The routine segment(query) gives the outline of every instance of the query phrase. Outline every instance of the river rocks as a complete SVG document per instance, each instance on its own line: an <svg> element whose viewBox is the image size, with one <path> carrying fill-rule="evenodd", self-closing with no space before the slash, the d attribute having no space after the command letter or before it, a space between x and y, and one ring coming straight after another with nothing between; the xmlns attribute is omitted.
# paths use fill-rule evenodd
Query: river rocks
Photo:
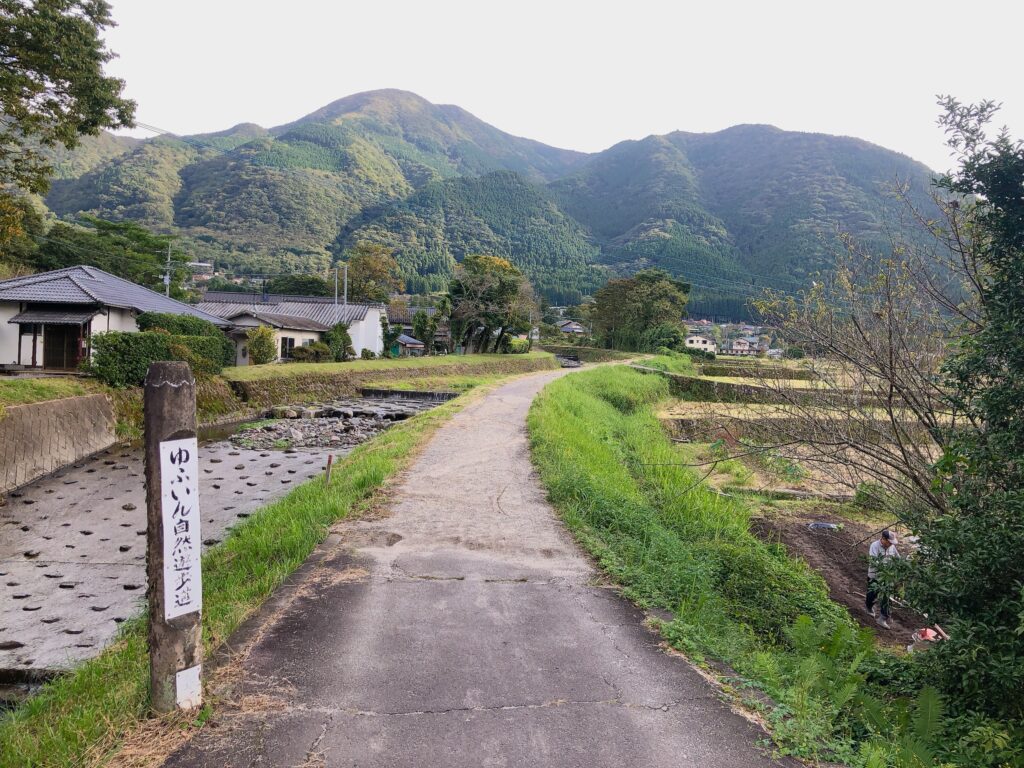
<svg viewBox="0 0 1024 768"><path fill-rule="evenodd" d="M436 406L438 402L419 400L386 400L362 398L353 398L329 403L299 406L279 406L272 409L268 415L276 420L257 427L236 433L231 439L236 445L259 450L274 448L327 447L338 449L351 448L373 437L394 423Z"/></svg>

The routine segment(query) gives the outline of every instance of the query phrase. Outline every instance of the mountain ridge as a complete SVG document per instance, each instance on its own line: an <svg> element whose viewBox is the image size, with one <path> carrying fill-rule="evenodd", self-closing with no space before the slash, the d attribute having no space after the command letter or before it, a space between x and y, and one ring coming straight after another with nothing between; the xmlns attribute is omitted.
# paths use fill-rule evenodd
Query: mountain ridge
<svg viewBox="0 0 1024 768"><path fill-rule="evenodd" d="M238 272L259 273L324 269L360 237L392 245L411 284L437 289L465 253L491 249L521 265L547 296L569 302L592 290L596 278L657 265L677 274L706 276L696 292L733 304L765 282L757 276L774 275L780 283L800 283L827 266L836 230L849 231L872 247L884 247L887 220L895 210L883 187L898 176L910 183L914 202L926 208L932 171L911 158L854 137L790 131L754 122L705 133L678 131L620 142L596 154L561 149L503 132L455 105L436 105L408 91L387 89L344 96L287 124L266 128L245 121L221 132L129 142L101 138L84 161L67 160L46 201L57 216L72 218L82 213L135 221L182 236L197 258L212 259Z"/></svg>

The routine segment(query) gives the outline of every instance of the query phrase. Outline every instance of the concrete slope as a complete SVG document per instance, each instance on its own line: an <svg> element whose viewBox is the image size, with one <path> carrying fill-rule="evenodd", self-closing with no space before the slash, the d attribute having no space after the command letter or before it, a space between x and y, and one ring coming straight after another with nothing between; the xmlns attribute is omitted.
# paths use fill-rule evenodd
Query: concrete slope
<svg viewBox="0 0 1024 768"><path fill-rule="evenodd" d="M252 641L230 709L168 760L167 766L474 766L586 767L657 766L717 768L779 765L755 746L764 734L732 711L688 664L659 650L657 638L642 626L643 615L605 586L558 521L531 467L524 422L531 400L558 372L531 376L508 383L459 414L437 434L396 487L390 516L348 525L303 569L258 628L250 627Z"/></svg>

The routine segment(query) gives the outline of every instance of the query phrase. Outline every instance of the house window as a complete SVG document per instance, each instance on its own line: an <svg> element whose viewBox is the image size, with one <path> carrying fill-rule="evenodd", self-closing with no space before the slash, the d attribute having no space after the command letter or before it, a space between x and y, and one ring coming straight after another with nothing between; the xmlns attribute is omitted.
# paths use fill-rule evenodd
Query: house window
<svg viewBox="0 0 1024 768"><path fill-rule="evenodd" d="M291 337L281 337L280 356L283 359L290 359L292 356L292 351L295 346L295 338Z"/></svg>

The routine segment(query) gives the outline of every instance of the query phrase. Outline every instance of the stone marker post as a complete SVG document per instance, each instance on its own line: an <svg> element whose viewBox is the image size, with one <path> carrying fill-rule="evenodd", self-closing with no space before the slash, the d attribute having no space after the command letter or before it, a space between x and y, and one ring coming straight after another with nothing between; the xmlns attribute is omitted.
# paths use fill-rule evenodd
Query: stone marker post
<svg viewBox="0 0 1024 768"><path fill-rule="evenodd" d="M198 448L196 434L195 381L187 362L155 362L150 365L144 387L145 474L147 495L147 558L151 708L157 714L201 706L201 607L202 589L200 565L201 544L198 487Z"/></svg>

